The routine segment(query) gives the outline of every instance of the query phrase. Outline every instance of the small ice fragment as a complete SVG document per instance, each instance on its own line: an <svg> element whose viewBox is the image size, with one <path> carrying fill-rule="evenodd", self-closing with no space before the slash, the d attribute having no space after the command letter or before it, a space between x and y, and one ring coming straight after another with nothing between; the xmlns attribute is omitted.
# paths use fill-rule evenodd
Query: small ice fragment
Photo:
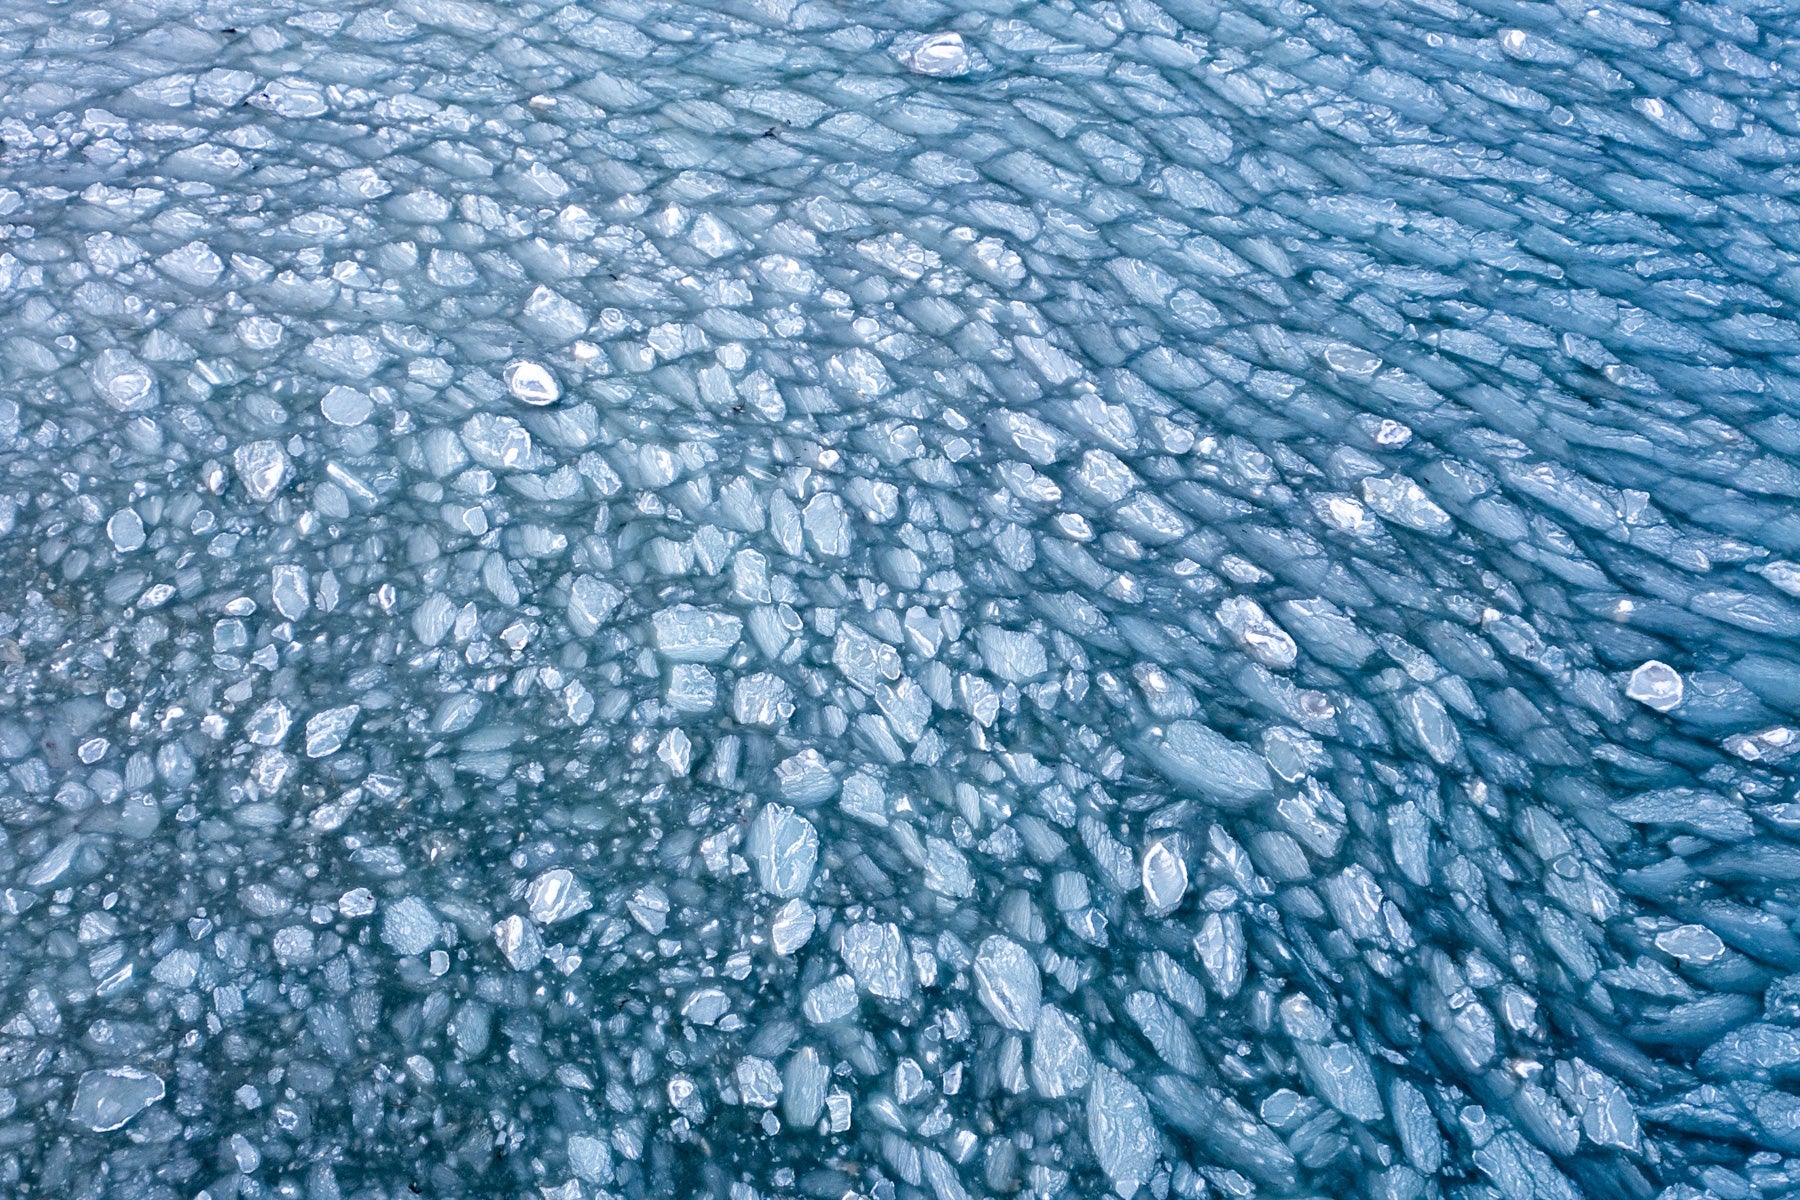
<svg viewBox="0 0 1800 1200"><path fill-rule="evenodd" d="M694 1026L714 1026L730 1009L730 999L724 991L717 987L701 987L690 994L683 1004L681 1010L682 1017Z"/></svg>
<svg viewBox="0 0 1800 1200"><path fill-rule="evenodd" d="M1697 924L1685 924L1659 934L1655 939L1656 946L1665 953L1681 961L1704 965L1716 961L1725 954L1726 946L1713 930Z"/></svg>
<svg viewBox="0 0 1800 1200"><path fill-rule="evenodd" d="M783 1088L781 1077L772 1063L765 1059L754 1056L746 1056L737 1063L734 1074L738 1090L744 1104L751 1107L772 1108L779 1101Z"/></svg>
<svg viewBox="0 0 1800 1200"><path fill-rule="evenodd" d="M70 1120L95 1132L109 1132L122 1127L147 1108L163 1099L166 1089L160 1077L135 1067L122 1066L110 1069L87 1071L80 1079L69 1112Z"/></svg>
<svg viewBox="0 0 1800 1200"><path fill-rule="evenodd" d="M838 975L815 986L808 991L802 1006L804 1015L809 1022L816 1025L829 1024L842 1019L857 1009L857 982L851 975Z"/></svg>
<svg viewBox="0 0 1800 1200"><path fill-rule="evenodd" d="M352 705L326 710L314 715L307 723L305 751L309 758L327 757L337 752L342 746L361 711L360 705Z"/></svg>
<svg viewBox="0 0 1800 1200"><path fill-rule="evenodd" d="M106 524L106 533L117 551L124 553L134 551L142 547L147 539L142 520L134 509L126 507L113 514Z"/></svg>
<svg viewBox="0 0 1800 1200"><path fill-rule="evenodd" d="M755 860L762 890L781 898L796 897L806 890L817 862L819 839L815 827L791 808L770 803L765 805L749 830L746 847Z"/></svg>
<svg viewBox="0 0 1800 1200"><path fill-rule="evenodd" d="M1042 1006L1032 1037L1030 1072L1033 1085L1046 1099L1058 1099L1078 1092L1088 1085L1094 1061L1078 1022L1060 1009L1047 1004Z"/></svg>
<svg viewBox="0 0 1800 1200"><path fill-rule="evenodd" d="M791 900L775 913L771 926L771 944L776 954L785 956L796 952L810 939L816 927L817 919L812 906L797 898Z"/></svg>
<svg viewBox="0 0 1800 1200"><path fill-rule="evenodd" d="M1146 897L1146 908L1151 916L1163 916L1175 910L1180 904L1187 890L1189 879L1188 869L1176 837L1155 839L1145 850L1141 866L1142 881Z"/></svg>
<svg viewBox="0 0 1800 1200"><path fill-rule="evenodd" d="M1089 1091L1086 1108L1088 1140L1097 1160L1121 1200L1129 1200L1154 1173L1159 1157L1157 1138L1148 1103L1139 1088L1111 1066L1098 1065Z"/></svg>
<svg viewBox="0 0 1800 1200"><path fill-rule="evenodd" d="M892 1000L904 1000L912 994L912 980L901 932L897 925L864 921L851 925L844 930L840 944L840 955L859 986L876 996Z"/></svg>
<svg viewBox="0 0 1800 1200"><path fill-rule="evenodd" d="M289 458L279 443L270 439L246 444L235 450L233 460L238 476L252 499L265 503L274 499L287 479L289 471Z"/></svg>
<svg viewBox="0 0 1800 1200"><path fill-rule="evenodd" d="M408 896L387 907L383 913L381 939L401 956L414 956L423 953L437 943L441 932L439 921L426 902L415 896Z"/></svg>
<svg viewBox="0 0 1800 1200"><path fill-rule="evenodd" d="M1232 633L1249 656L1266 666L1278 669L1294 667L1297 657L1297 647L1292 637L1272 621L1258 603L1245 597L1233 597L1222 603L1217 612L1219 623Z"/></svg>
<svg viewBox="0 0 1800 1200"><path fill-rule="evenodd" d="M310 577L305 568L289 564L282 564L274 567L271 573L271 592L275 609L287 620L296 620L307 613L310 607Z"/></svg>
<svg viewBox="0 0 1800 1200"><path fill-rule="evenodd" d="M550 925L588 910L592 904L589 892L568 869L557 868L547 871L535 878L527 889L525 897L532 919L543 925Z"/></svg>
<svg viewBox="0 0 1800 1200"><path fill-rule="evenodd" d="M1672 666L1657 660L1649 660L1633 671L1626 688L1627 696L1659 712L1667 712L1681 705L1684 695L1684 685L1681 675Z"/></svg>
<svg viewBox="0 0 1800 1200"><path fill-rule="evenodd" d="M364 424L373 412L373 402L364 392L338 384L331 388L320 402L321 413L330 424L345 427L354 427Z"/></svg>
<svg viewBox="0 0 1800 1200"><path fill-rule="evenodd" d="M656 613L652 618L652 634L657 648L664 658L673 663L714 663L724 660L739 643L743 622L736 616L715 609L703 609L687 604L680 604Z"/></svg>
<svg viewBox="0 0 1800 1200"><path fill-rule="evenodd" d="M517 971L529 970L539 962L543 954L543 946L534 925L515 914L504 919L493 926L493 933L497 946L509 964Z"/></svg>
<svg viewBox="0 0 1800 1200"><path fill-rule="evenodd" d="M961 76L969 71L969 56L961 35L953 31L933 34L914 41L900 50L900 60L909 70L922 75L941 78Z"/></svg>
<svg viewBox="0 0 1800 1200"><path fill-rule="evenodd" d="M114 347L99 352L89 370L90 380L105 401L120 412L139 412L156 406L160 399L160 390L156 380L148 367L127 351Z"/></svg>
<svg viewBox="0 0 1800 1200"><path fill-rule="evenodd" d="M1248 747L1196 722L1183 720L1172 723L1165 731L1152 730L1145 747L1154 766L1173 783L1196 792L1226 807L1240 808L1271 792L1274 783L1265 760Z"/></svg>
<svg viewBox="0 0 1800 1200"><path fill-rule="evenodd" d="M521 403L533 406L545 406L555 403L561 396L560 385L550 371L542 365L528 360L520 360L507 365L504 375L506 384L513 397Z"/></svg>
<svg viewBox="0 0 1800 1200"><path fill-rule="evenodd" d="M1037 1022L1041 1000L1041 984L1038 966L1024 947L1006 937L995 935L986 939L979 948L974 964L979 999L1001 1025L1018 1032L1030 1032Z"/></svg>

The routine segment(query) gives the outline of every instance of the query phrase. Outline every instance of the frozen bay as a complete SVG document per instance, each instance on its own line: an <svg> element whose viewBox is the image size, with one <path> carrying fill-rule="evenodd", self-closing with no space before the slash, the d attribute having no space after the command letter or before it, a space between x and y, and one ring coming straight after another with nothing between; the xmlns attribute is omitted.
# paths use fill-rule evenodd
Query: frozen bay
<svg viewBox="0 0 1800 1200"><path fill-rule="evenodd" d="M1800 11L1780 0L1276 0L351 2L11 0L0 13L0 1195L136 1200L1239 1198L1761 1200L1800 1194L1800 483Z"/></svg>

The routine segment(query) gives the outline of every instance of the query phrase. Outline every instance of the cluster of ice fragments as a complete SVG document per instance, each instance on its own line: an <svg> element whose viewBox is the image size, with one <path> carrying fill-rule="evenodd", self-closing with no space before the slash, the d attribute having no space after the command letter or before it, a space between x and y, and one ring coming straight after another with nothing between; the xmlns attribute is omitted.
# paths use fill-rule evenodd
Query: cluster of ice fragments
<svg viewBox="0 0 1800 1200"><path fill-rule="evenodd" d="M1750 1200L1800 1192L1800 518L1799 13L1781 0L1034 0L1030 2L14 0L0 9L0 1108L0 1195L24 1198L950 1200L989 1197Z"/></svg>

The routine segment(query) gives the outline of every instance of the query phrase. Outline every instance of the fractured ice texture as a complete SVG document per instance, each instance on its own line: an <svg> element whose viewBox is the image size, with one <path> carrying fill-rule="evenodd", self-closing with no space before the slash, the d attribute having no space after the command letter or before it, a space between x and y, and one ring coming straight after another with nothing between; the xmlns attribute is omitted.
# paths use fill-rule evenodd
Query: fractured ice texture
<svg viewBox="0 0 1800 1200"><path fill-rule="evenodd" d="M1800 1195L1800 375L1800 10L1786 0L1204 0L228 3L223 0L7 0L0 23L0 1197L144 1200L1243 1198L1745 1200Z"/></svg>

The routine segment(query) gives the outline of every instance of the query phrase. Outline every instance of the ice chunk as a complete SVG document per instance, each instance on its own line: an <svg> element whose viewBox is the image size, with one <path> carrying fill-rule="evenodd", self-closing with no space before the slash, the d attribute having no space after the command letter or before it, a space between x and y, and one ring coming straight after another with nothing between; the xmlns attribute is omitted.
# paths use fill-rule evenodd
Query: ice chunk
<svg viewBox="0 0 1800 1200"><path fill-rule="evenodd" d="M271 501L279 494L290 473L290 459L280 443L270 440L261 440L242 445L234 452L233 461L240 481L252 499L264 503Z"/></svg>
<svg viewBox="0 0 1800 1200"><path fill-rule="evenodd" d="M321 414L333 425L345 427L355 427L364 424L374 412L374 405L369 396L362 391L336 384L326 392L320 403Z"/></svg>
<svg viewBox="0 0 1800 1200"><path fill-rule="evenodd" d="M523 971L533 968L543 957L543 946L535 926L518 915L511 915L493 925L494 939L504 958L514 970Z"/></svg>
<svg viewBox="0 0 1800 1200"><path fill-rule="evenodd" d="M593 906L589 891L569 869L557 868L546 871L534 878L525 891L525 898L531 918L539 924L548 926L578 915Z"/></svg>
<svg viewBox="0 0 1800 1200"><path fill-rule="evenodd" d="M715 1026L730 1009L730 997L719 987L702 987L693 991L682 1004L681 1016L693 1025L705 1027Z"/></svg>
<svg viewBox="0 0 1800 1200"><path fill-rule="evenodd" d="M143 521L134 509L124 508L112 515L106 525L106 532L115 549L124 554L141 548L147 540Z"/></svg>
<svg viewBox="0 0 1800 1200"><path fill-rule="evenodd" d="M857 991L857 979L849 975L839 975L822 982L809 990L803 1002L803 1012L808 1021L816 1025L831 1024L855 1012L858 1006Z"/></svg>
<svg viewBox="0 0 1800 1200"><path fill-rule="evenodd" d="M816 927L817 917L812 907L803 900L793 899L778 910L771 924L771 946L778 955L792 955L809 941Z"/></svg>
<svg viewBox="0 0 1800 1200"><path fill-rule="evenodd" d="M809 1128L818 1122L824 1109L830 1074L828 1066L821 1054L812 1046L802 1046L789 1059L782 1072L782 1112L789 1124L802 1129Z"/></svg>
<svg viewBox="0 0 1800 1200"><path fill-rule="evenodd" d="M1178 836L1153 839L1145 849L1141 864L1141 879L1145 894L1146 910L1150 916L1166 916L1180 906L1189 884L1188 868L1185 860L1183 839Z"/></svg>
<svg viewBox="0 0 1800 1200"><path fill-rule="evenodd" d="M734 688L732 702L733 717L742 725L763 729L777 729L785 725L794 712L791 690L781 678L771 673L763 672L739 678Z"/></svg>
<svg viewBox="0 0 1800 1200"><path fill-rule="evenodd" d="M612 1149L608 1142L602 1138L581 1134L573 1134L568 1138L567 1147L570 1168L577 1178L586 1182L603 1185L612 1182L614 1175Z"/></svg>
<svg viewBox="0 0 1800 1200"><path fill-rule="evenodd" d="M838 951L859 988L881 998L891 1000L905 1000L911 995L913 980L900 929L895 924L864 921L852 924L843 930Z"/></svg>
<svg viewBox="0 0 1800 1200"><path fill-rule="evenodd" d="M751 1107L772 1108L779 1102L783 1089L783 1082L773 1063L765 1059L753 1056L746 1056L738 1061L733 1074L743 1104Z"/></svg>
<svg viewBox="0 0 1800 1200"><path fill-rule="evenodd" d="M1297 647L1292 637L1272 621L1260 605L1244 597L1233 597L1222 604L1217 612L1219 622L1236 637L1249 655L1266 666L1281 669L1292 667L1297 659Z"/></svg>
<svg viewBox="0 0 1800 1200"><path fill-rule="evenodd" d="M1044 675L1048 668L1043 645L1035 636L1027 632L983 625L976 630L975 637L987 670L1004 681L1014 683L1028 683Z"/></svg>
<svg viewBox="0 0 1800 1200"><path fill-rule="evenodd" d="M806 890L818 858L819 838L814 825L791 808L770 803L765 805L749 829L746 846L756 863L760 884L764 891L781 898L798 896Z"/></svg>
<svg viewBox="0 0 1800 1200"><path fill-rule="evenodd" d="M310 576L304 568L289 564L274 566L271 573L271 592L275 608L287 620L298 620L310 610Z"/></svg>
<svg viewBox="0 0 1800 1200"><path fill-rule="evenodd" d="M1020 1032L1030 1032L1036 1024L1041 1000L1041 982L1037 965L1022 946L1008 938L996 935L983 940L973 963L979 997L986 1008L1003 1027Z"/></svg>
<svg viewBox="0 0 1800 1200"><path fill-rule="evenodd" d="M308 720L305 731L305 752L309 758L328 757L341 749L361 711L360 705L352 705L326 710L316 714Z"/></svg>
<svg viewBox="0 0 1800 1200"><path fill-rule="evenodd" d="M656 613L652 618L653 639L659 652L670 662L703 664L716 663L725 659L738 644L742 630L742 621L729 613L682 604Z"/></svg>
<svg viewBox="0 0 1800 1200"><path fill-rule="evenodd" d="M1071 1016L1055 1006L1046 1004L1041 1007L1033 1034L1030 1068L1033 1086L1047 1099L1057 1099L1077 1093L1087 1087L1092 1071L1092 1057L1079 1025Z"/></svg>
<svg viewBox="0 0 1800 1200"><path fill-rule="evenodd" d="M1270 793L1274 783L1265 760L1247 746L1231 740L1205 726L1193 721L1176 721L1165 730L1153 730L1143 744L1153 765L1170 781L1225 807L1242 807Z"/></svg>
<svg viewBox="0 0 1800 1200"><path fill-rule="evenodd" d="M954 32L943 32L905 40L897 45L899 57L909 70L921 75L943 78L957 77L968 73L970 69L970 56L961 35Z"/></svg>
<svg viewBox="0 0 1800 1200"><path fill-rule="evenodd" d="M1086 1104L1087 1137L1103 1173L1110 1179L1114 1193L1123 1200L1130 1200L1155 1172L1160 1156L1157 1137L1148 1103L1138 1087L1112 1067L1101 1063L1095 1069Z"/></svg>
<svg viewBox="0 0 1800 1200"><path fill-rule="evenodd" d="M561 398L561 388L555 377L548 368L538 363L526 360L519 360L507 365L504 374L505 383L511 395L521 403L533 406L545 406L553 404Z"/></svg>
<svg viewBox="0 0 1800 1200"><path fill-rule="evenodd" d="M415 956L421 954L437 944L441 935L440 922L426 902L417 896L407 896L383 908L380 938L400 956Z"/></svg>
<svg viewBox="0 0 1800 1200"><path fill-rule="evenodd" d="M823 756L815 749L808 749L777 764L776 771L777 783L783 799L799 805L816 805L829 799L837 792L838 784Z"/></svg>
<svg viewBox="0 0 1800 1200"><path fill-rule="evenodd" d="M1302 1073L1318 1095L1333 1107L1353 1119L1366 1122L1379 1120L1385 1113L1368 1059L1360 1050L1346 1043L1319 1044L1299 1041L1294 1048Z"/></svg>
<svg viewBox="0 0 1800 1200"><path fill-rule="evenodd" d="M1684 685L1681 675L1666 663L1651 659L1633 671L1626 688L1626 696L1660 712L1668 712L1680 706L1684 696Z"/></svg>
<svg viewBox="0 0 1800 1200"><path fill-rule="evenodd" d="M127 351L117 348L108 348L97 354L89 369L89 376L96 390L109 405L120 412L138 412L154 408L160 403L160 389L155 377L147 366Z"/></svg>
<svg viewBox="0 0 1800 1200"><path fill-rule="evenodd" d="M80 1078L69 1111L69 1120L94 1132L108 1132L122 1128L147 1108L163 1099L166 1092L165 1084L159 1076L132 1066L121 1066L85 1072Z"/></svg>

